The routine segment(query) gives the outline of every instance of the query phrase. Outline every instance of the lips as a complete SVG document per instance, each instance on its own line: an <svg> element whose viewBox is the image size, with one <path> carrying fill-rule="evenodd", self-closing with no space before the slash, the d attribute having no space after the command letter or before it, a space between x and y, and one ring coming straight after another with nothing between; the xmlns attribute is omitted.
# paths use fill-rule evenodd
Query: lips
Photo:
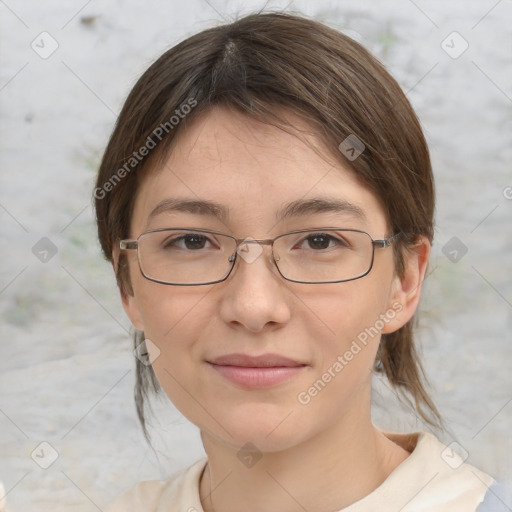
<svg viewBox="0 0 512 512"><path fill-rule="evenodd" d="M229 354L208 361L208 364L219 374L233 383L245 388L264 388L275 386L291 379L303 371L308 365L277 354L265 354L257 356L252 356L245 354Z"/></svg>
<svg viewBox="0 0 512 512"><path fill-rule="evenodd" d="M251 356L244 354L235 353L216 358L209 362L213 364L225 366L234 366L254 368L259 367L267 368L268 367L291 367L304 366L304 364L282 356L274 354L265 354L257 356Z"/></svg>

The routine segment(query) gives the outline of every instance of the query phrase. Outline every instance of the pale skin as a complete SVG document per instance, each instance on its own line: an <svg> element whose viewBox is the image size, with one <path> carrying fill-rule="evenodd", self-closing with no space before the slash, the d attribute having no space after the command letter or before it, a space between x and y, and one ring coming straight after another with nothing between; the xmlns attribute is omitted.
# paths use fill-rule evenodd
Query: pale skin
<svg viewBox="0 0 512 512"><path fill-rule="evenodd" d="M152 365L163 389L179 410L199 428L209 462L199 485L204 512L242 510L253 512L314 510L318 512L333 512L358 501L378 487L410 453L391 440L372 424L370 409L372 369L380 337L376 335L308 405L299 404L297 394L308 389L365 328L374 325L379 316L400 303L401 311L385 324L382 333L394 332L411 319L418 305L430 249L428 240L421 237L416 246L405 255L405 274L400 278L394 271L392 248L376 249L373 270L364 278L336 284L300 284L283 280L272 261L268 245L252 264L239 259L227 281L210 285L183 287L160 285L144 278L138 267L135 250L128 253L133 295L122 294L124 307L134 326L156 345L161 353ZM137 196L129 234L134 238L148 229L181 226L218 230L240 238L265 239L297 229L332 226L366 230L375 240L390 236L387 221L378 199L354 177L351 171L333 157L311 136L322 156L296 136L218 106L196 120L181 135L166 164L143 180ZM211 369L208 360L233 352L253 355L275 353L304 363L303 370L289 380L267 389L242 389ZM364 212L365 220L349 212L323 212L276 223L275 215L287 202L314 197L339 198L359 207ZM162 199L173 198L210 199L228 207L231 215L223 221L210 216L181 212L163 212L148 221L150 213ZM263 457L250 469L240 462L237 453L248 441L255 445ZM294 125L309 128L296 117ZM120 252L114 249L113 259L116 263Z"/></svg>

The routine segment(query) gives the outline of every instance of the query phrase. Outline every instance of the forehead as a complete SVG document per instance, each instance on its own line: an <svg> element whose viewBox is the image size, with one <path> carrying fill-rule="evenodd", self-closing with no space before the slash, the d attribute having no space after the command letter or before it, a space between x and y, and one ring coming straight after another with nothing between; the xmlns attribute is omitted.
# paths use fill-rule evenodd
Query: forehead
<svg viewBox="0 0 512 512"><path fill-rule="evenodd" d="M366 221L377 229L385 230L386 225L383 212L376 197L358 181L353 171L334 157L314 134L312 127L295 114L286 113L293 128L292 134L272 125L259 122L245 115L223 107L216 107L194 120L182 131L165 163L151 172L143 179L137 194L132 225L136 231L143 230L155 209L164 214L166 206L182 199L198 202L210 201L221 207L218 211L218 218L230 229L241 227L264 232L275 228L279 230L280 221L289 221L293 214L314 214L318 208L297 208L298 203L319 198L347 206L340 208L330 208L332 214L337 210L353 217L359 216L359 221Z"/></svg>

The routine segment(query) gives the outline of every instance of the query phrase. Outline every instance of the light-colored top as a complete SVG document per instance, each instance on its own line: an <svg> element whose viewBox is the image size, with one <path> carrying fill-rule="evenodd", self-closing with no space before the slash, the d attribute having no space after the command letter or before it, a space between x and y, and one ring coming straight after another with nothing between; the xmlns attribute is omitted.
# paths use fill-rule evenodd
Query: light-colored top
<svg viewBox="0 0 512 512"><path fill-rule="evenodd" d="M6 500L6 495L4 487L1 481L0 484L0 512L9 512L7 511Z"/></svg>
<svg viewBox="0 0 512 512"><path fill-rule="evenodd" d="M362 499L343 509L343 512L406 512L474 512L483 500L488 489L494 482L493 478L463 461L452 449L439 442L436 437L428 433L419 433L405 435L385 433L385 435L411 453L409 457L399 465L379 487ZM201 504L199 492L199 483L208 459L203 458L188 468L179 472L166 481L149 481L141 482L115 500L105 512L204 512Z"/></svg>

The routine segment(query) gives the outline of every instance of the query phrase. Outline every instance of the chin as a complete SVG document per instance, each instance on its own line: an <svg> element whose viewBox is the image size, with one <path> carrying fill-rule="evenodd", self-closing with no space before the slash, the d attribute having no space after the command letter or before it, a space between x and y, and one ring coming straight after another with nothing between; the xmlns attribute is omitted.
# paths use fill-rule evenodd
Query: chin
<svg viewBox="0 0 512 512"><path fill-rule="evenodd" d="M209 420L208 425L200 426L201 431L208 433L234 449L239 450L249 442L262 452L276 452L285 450L299 444L305 440L307 430L304 421L299 421L299 416L293 407L273 406L266 404L254 404L253 408L246 405L236 411L232 409L225 413L219 411L223 428L216 424L214 426Z"/></svg>

